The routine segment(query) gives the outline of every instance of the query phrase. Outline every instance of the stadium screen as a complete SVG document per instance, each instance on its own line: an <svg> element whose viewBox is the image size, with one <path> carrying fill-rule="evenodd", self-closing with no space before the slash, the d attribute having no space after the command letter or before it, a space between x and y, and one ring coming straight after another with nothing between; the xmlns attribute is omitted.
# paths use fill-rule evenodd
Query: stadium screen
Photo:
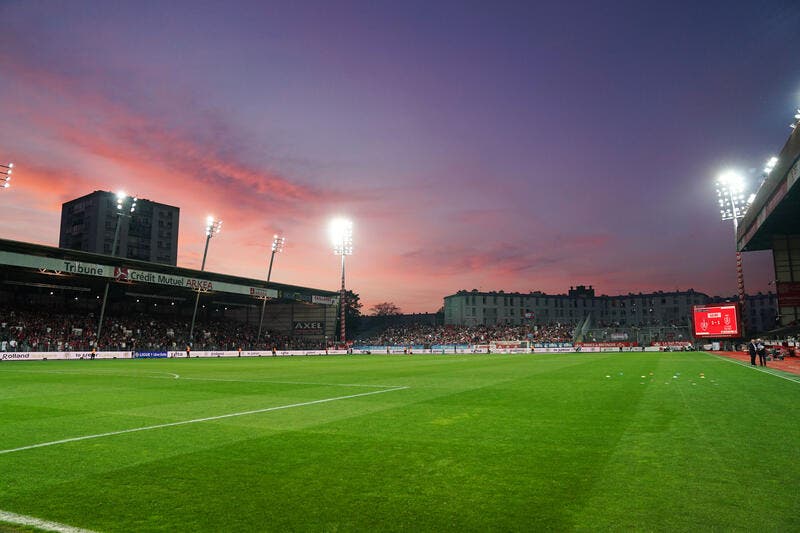
<svg viewBox="0 0 800 533"><path fill-rule="evenodd" d="M738 303L728 303L717 305L698 305L693 307L693 322L694 336L699 337L716 338L739 337L742 335L739 317L739 308Z"/></svg>

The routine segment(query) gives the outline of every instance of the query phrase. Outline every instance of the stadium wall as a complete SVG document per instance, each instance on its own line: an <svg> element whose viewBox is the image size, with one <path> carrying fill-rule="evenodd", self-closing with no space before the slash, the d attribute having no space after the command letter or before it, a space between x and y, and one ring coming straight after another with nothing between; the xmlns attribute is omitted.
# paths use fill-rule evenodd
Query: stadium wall
<svg viewBox="0 0 800 533"><path fill-rule="evenodd" d="M505 354L556 353L647 352L662 351L666 349L682 349L681 345L668 345L641 347L637 346L605 345L598 345L550 347L510 348L499 348L488 345L473 345L465 346L453 345L427 349L392 346L374 347L345 350L274 350L261 350L193 351L188 356L186 351L134 352L127 351L91 352L87 351L65 352L0 352L0 362L25 361L72 360L83 360L102 359L128 359L210 358L267 357L346 355L403 355L426 354L438 355L457 354Z"/></svg>

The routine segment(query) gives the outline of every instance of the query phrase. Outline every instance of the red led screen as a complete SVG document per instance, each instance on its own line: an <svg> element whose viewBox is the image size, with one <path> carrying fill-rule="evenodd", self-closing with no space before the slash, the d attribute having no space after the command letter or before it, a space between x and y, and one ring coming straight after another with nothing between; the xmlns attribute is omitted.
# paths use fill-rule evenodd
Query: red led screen
<svg viewBox="0 0 800 533"><path fill-rule="evenodd" d="M694 336L697 337L720 338L741 336L738 303L726 303L715 305L701 305L693 307L693 314Z"/></svg>

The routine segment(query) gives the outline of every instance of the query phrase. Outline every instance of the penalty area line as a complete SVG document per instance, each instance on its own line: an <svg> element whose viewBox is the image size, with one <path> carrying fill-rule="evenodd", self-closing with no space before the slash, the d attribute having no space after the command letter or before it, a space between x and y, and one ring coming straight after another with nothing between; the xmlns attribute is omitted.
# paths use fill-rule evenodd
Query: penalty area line
<svg viewBox="0 0 800 533"><path fill-rule="evenodd" d="M0 510L0 521L16 525L29 526L50 532L67 533L94 533L93 531L41 519Z"/></svg>
<svg viewBox="0 0 800 533"><path fill-rule="evenodd" d="M299 407L319 404L348 399L373 395L407 389L410 387L405 386L381 390L304 402L220 415L141 427L90 435L69 438L3 450L0 450L0 455L15 452L67 443L131 433L204 422L268 412Z"/></svg>

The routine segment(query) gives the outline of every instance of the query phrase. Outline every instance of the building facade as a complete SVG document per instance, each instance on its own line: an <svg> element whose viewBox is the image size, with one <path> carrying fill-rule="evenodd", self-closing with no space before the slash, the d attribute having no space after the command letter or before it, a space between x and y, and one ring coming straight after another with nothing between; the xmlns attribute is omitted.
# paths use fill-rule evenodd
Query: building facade
<svg viewBox="0 0 800 533"><path fill-rule="evenodd" d="M121 212L117 208L117 199L114 193L103 191L95 191L91 194L66 202L62 206L59 247L73 250L112 255L112 247L118 218L120 218L120 230L117 251L118 257L171 265L175 266L177 262L179 216L179 208L143 199L137 199L135 212L131 213L127 209Z"/></svg>
<svg viewBox="0 0 800 533"><path fill-rule="evenodd" d="M743 317L747 334L756 334L769 331L779 326L778 315L778 299L776 294L771 292L767 293L750 294L746 295ZM727 298L714 297L711 302L715 303L726 301L737 301L737 298L732 296Z"/></svg>
<svg viewBox="0 0 800 533"><path fill-rule="evenodd" d="M597 326L609 325L642 327L675 325L683 327L690 323L692 306L724 301L737 301L735 296L730 298L712 297L695 290L630 294L613 296L596 295L592 286L571 287L567 294L547 294L538 291L527 293L508 293L501 291L484 292L463 290L444 298L444 320L446 325L465 325L530 324L543 325L556 323L578 325L591 315L593 324ZM760 294L747 296L745 312L749 331L766 331L774 327L777 302L774 293Z"/></svg>

